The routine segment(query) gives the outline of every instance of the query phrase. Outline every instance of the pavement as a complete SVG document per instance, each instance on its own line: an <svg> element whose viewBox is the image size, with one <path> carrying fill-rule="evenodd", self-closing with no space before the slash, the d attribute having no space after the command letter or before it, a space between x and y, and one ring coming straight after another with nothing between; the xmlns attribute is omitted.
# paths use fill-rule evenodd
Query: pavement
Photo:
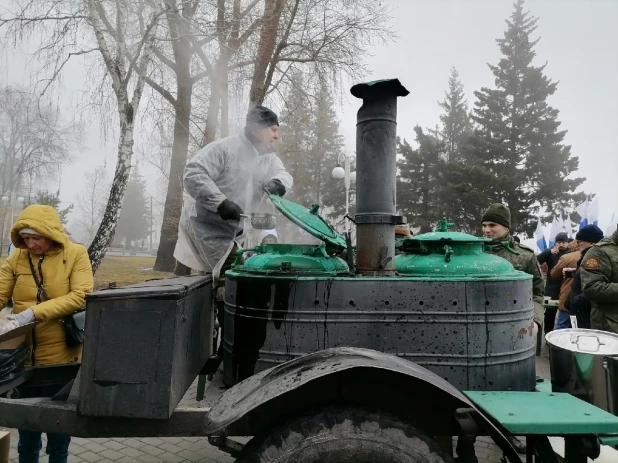
<svg viewBox="0 0 618 463"><path fill-rule="evenodd" d="M154 438L130 438L96 439L73 438L69 450L68 463L180 463L189 462L212 463L232 463L236 460L227 454L208 444L207 438ZM476 444L476 453L480 463L500 463L502 453L489 437L478 437ZM549 379L549 362L546 356L548 349L544 346L541 356L536 358L537 375ZM190 407L200 407L200 403L195 400L197 384L197 380L187 392L181 402L179 406ZM11 430L11 442L9 454L10 463L18 463L17 445L18 439L18 434L16 430ZM43 435L43 448L40 459L40 463L48 463L48 458L45 452L45 435Z"/></svg>

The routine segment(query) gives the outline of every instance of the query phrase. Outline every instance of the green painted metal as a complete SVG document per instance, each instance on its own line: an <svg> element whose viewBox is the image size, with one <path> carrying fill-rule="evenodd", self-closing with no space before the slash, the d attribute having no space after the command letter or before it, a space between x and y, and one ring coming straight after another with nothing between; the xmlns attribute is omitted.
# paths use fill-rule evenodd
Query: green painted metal
<svg viewBox="0 0 618 463"><path fill-rule="evenodd" d="M600 440L603 445L614 446L618 446L618 434L609 434L605 435L600 435L598 436Z"/></svg>
<svg viewBox="0 0 618 463"><path fill-rule="evenodd" d="M315 281L326 281L334 279L329 275L299 275L277 274L267 275L253 274L252 278L264 278L270 281L277 280L286 281L292 279L302 281L302 280ZM399 275L401 276L390 277L388 278L404 281L433 281L438 282L449 281L443 277L420 276L416 277ZM361 279L369 284L376 282L384 281L384 277L367 277L359 275L342 275L337 275L337 280L357 280ZM241 272L237 271L241 267L240 265L226 272L226 275L237 276L246 276L246 272L241 269ZM523 272L516 272L510 280L524 280L531 279L529 275ZM465 279L459 278L453 278L452 281L465 281ZM470 281L479 281L479 279L470 278ZM488 281L494 281L490 278L487 278Z"/></svg>
<svg viewBox="0 0 618 463"><path fill-rule="evenodd" d="M252 249L258 253L246 259L245 264L234 267L234 271L239 273L266 274L270 275L274 274L313 275L336 275L349 273L349 267L343 259L331 256L327 253L325 244L315 245L275 244L262 244Z"/></svg>
<svg viewBox="0 0 618 463"><path fill-rule="evenodd" d="M541 392L545 392L550 393L552 392L552 388L551 381L547 380L545 380L536 384L536 391Z"/></svg>
<svg viewBox="0 0 618 463"><path fill-rule="evenodd" d="M618 417L566 393L493 391L464 391L464 393L474 404L513 434L518 435L554 435L591 434L614 434L618 428Z"/></svg>
<svg viewBox="0 0 618 463"><path fill-rule="evenodd" d="M284 198L269 193L269 197L275 207L286 217L309 233L326 243L326 250L328 254L334 254L342 252L346 247L346 242L345 238L334 230L318 213L319 205L313 204L311 210Z"/></svg>
<svg viewBox="0 0 618 463"><path fill-rule="evenodd" d="M395 270L402 276L429 277L437 279L462 281L482 278L494 280L499 280L528 279L533 279L530 275L518 271L506 260L494 255L484 252L486 244L492 240L478 238L468 234L449 231L453 224L442 218L434 232L427 233L413 237L404 239L401 246L403 253L395 257Z"/></svg>

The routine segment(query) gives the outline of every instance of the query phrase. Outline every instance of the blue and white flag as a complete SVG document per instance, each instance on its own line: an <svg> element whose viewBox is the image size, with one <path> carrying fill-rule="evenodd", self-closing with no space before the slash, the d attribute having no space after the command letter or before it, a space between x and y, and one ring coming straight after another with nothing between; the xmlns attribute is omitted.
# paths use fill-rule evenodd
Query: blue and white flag
<svg viewBox="0 0 618 463"><path fill-rule="evenodd" d="M608 227L607 228L605 234L606 237L613 235L613 234L617 229L618 225L618 221L615 217L615 213L613 213Z"/></svg>
<svg viewBox="0 0 618 463"><path fill-rule="evenodd" d="M597 226L598 226L599 214L599 207L598 196L596 196L593 201L590 202L588 209L588 223L591 223Z"/></svg>
<svg viewBox="0 0 618 463"><path fill-rule="evenodd" d="M581 216L579 227L580 229L588 225L589 215L589 201L586 200L585 202L579 205L575 208L576 212Z"/></svg>
<svg viewBox="0 0 618 463"><path fill-rule="evenodd" d="M545 251L547 248L547 244L545 239L544 232L541 221L542 220L538 219L537 226L535 232L535 238L536 244L538 248L541 252Z"/></svg>
<svg viewBox="0 0 618 463"><path fill-rule="evenodd" d="M567 214L565 224L566 232L569 238L574 238L573 235L573 231L572 222L570 216L570 214Z"/></svg>
<svg viewBox="0 0 618 463"><path fill-rule="evenodd" d="M554 217L552 223L550 231L549 244L549 248L551 248L555 245L555 241L556 235L562 231L559 224L558 220Z"/></svg>

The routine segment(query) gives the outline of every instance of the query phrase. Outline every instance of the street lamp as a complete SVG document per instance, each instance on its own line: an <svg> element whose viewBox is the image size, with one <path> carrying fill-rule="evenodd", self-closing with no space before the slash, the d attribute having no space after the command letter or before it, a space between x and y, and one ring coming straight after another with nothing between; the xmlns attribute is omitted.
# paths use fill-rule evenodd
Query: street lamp
<svg viewBox="0 0 618 463"><path fill-rule="evenodd" d="M338 156L337 166L332 170L332 176L336 179L344 179L345 190L346 194L345 201L345 213L347 217L349 214L349 197L350 183L356 181L356 172L350 172L351 168L350 164L352 156L342 152ZM345 220L345 229L346 235L349 235L349 224L348 220Z"/></svg>

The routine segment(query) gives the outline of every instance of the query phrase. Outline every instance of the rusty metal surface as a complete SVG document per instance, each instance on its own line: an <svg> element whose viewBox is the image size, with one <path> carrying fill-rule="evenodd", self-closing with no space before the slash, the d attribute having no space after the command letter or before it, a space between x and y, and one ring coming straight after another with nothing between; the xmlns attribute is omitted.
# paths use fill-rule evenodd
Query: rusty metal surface
<svg viewBox="0 0 618 463"><path fill-rule="evenodd" d="M394 226L382 224L370 224L363 226L357 226L357 251L356 268L358 273L365 276L371 276L380 275L395 276L394 263L395 246L394 237Z"/></svg>
<svg viewBox="0 0 618 463"><path fill-rule="evenodd" d="M396 215L396 135L397 101L398 96L405 96L408 92L395 80L365 87L362 93L352 92L358 97L363 99L363 103L357 114L356 147L356 193L357 241L357 263L360 268L366 268L378 271L390 270L394 268L394 224L405 222L405 218ZM387 251L382 257L377 258L383 248Z"/></svg>

